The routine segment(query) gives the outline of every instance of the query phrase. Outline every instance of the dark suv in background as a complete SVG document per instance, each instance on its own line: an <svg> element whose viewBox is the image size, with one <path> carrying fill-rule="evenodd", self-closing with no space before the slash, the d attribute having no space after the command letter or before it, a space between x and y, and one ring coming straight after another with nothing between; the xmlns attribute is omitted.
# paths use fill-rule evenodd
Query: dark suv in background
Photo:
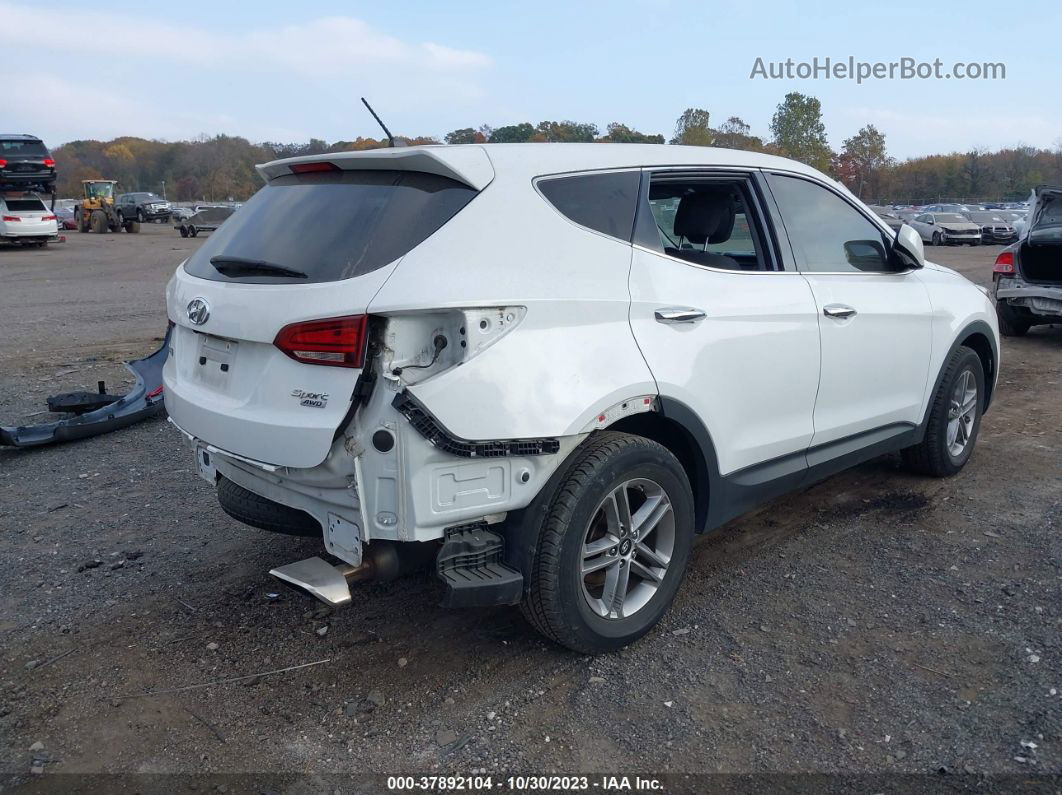
<svg viewBox="0 0 1062 795"><path fill-rule="evenodd" d="M171 207L169 202L156 194L148 192L123 193L117 197L115 204L116 209L123 219L127 221L135 220L142 223L149 221L169 221L171 214Z"/></svg>
<svg viewBox="0 0 1062 795"><path fill-rule="evenodd" d="M35 136L20 134L0 134L0 186L16 186L21 189L38 191L53 194L56 178L55 162L44 143Z"/></svg>

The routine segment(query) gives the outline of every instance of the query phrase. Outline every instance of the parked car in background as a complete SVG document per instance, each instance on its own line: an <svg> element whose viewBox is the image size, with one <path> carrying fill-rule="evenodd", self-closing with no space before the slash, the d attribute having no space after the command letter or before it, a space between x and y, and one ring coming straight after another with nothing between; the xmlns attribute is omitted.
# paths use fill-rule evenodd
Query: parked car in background
<svg viewBox="0 0 1062 795"><path fill-rule="evenodd" d="M958 204L933 204L921 208L923 213L953 213L962 214L983 209L980 205Z"/></svg>
<svg viewBox="0 0 1062 795"><path fill-rule="evenodd" d="M58 230L57 217L45 204L40 197L32 193L15 192L0 195L0 239L25 245L33 245L43 248L52 240L56 238Z"/></svg>
<svg viewBox="0 0 1062 795"><path fill-rule="evenodd" d="M35 136L20 134L0 134L0 189L9 188L42 192L48 194L54 193L56 177L56 165L44 143Z"/></svg>
<svg viewBox="0 0 1062 795"><path fill-rule="evenodd" d="M838 182L797 161L739 150L628 144L495 144L347 152L280 160L258 167L267 184L179 267L167 287L168 316L174 324L163 375L166 409L186 437L198 471L232 517L267 530L318 536L340 566L316 557L276 568L274 575L336 606L352 602L348 581L396 574L407 561L430 561L450 607L517 604L544 635L584 654L613 651L643 636L665 615L684 577L694 534L711 530L771 498L896 449L912 470L935 477L957 474L968 461L997 380L999 340L994 309L986 294L954 271L925 261L921 239L908 226L895 233Z"/></svg>
<svg viewBox="0 0 1062 795"><path fill-rule="evenodd" d="M871 205L870 209L880 218L894 231L898 231L905 221L895 213L885 208Z"/></svg>
<svg viewBox="0 0 1062 795"><path fill-rule="evenodd" d="M54 210L59 228L65 230L73 230L77 229L76 215L75 210L71 207L57 205Z"/></svg>
<svg viewBox="0 0 1062 795"><path fill-rule="evenodd" d="M214 232L235 212L234 208L226 206L210 206L204 205L198 207L194 214L176 224L174 228L178 230L182 237L195 237L202 232Z"/></svg>
<svg viewBox="0 0 1062 795"><path fill-rule="evenodd" d="M169 202L153 193L147 192L122 193L115 199L115 208L124 221L136 221L143 223L150 221L166 222L171 218L171 207Z"/></svg>
<svg viewBox="0 0 1062 795"><path fill-rule="evenodd" d="M195 210L193 208L181 206L171 205L171 220L179 221L188 219L195 214Z"/></svg>
<svg viewBox="0 0 1062 795"><path fill-rule="evenodd" d="M1045 324L1062 323L1062 187L1040 186L1034 190L1035 201L1029 216L1028 231L1023 233L1021 239L999 253L994 264L992 294L995 299L1001 333L1007 336L1024 336L1032 326Z"/></svg>
<svg viewBox="0 0 1062 795"><path fill-rule="evenodd" d="M971 221L964 215L958 213L942 212L925 212L912 219L909 223L919 234L924 241L936 246L961 244L976 245L981 244L981 236L980 227Z"/></svg>
<svg viewBox="0 0 1062 795"><path fill-rule="evenodd" d="M975 211L966 213L965 217L980 227L982 243L1009 244L1017 240L1018 235L1010 221L1003 217L1002 211Z"/></svg>

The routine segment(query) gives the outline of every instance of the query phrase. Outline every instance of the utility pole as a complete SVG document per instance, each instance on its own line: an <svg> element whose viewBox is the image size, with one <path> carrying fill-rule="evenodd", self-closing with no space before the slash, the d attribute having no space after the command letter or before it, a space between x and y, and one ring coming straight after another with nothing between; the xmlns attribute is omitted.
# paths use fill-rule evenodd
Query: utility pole
<svg viewBox="0 0 1062 795"><path fill-rule="evenodd" d="M163 199L166 199L166 184L165 180L162 180L161 185L162 185Z"/></svg>

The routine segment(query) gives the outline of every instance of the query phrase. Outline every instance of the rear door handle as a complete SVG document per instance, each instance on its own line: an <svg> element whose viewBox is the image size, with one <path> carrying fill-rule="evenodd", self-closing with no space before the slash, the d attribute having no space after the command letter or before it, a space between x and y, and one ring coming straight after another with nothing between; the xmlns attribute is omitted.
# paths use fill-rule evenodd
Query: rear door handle
<svg viewBox="0 0 1062 795"><path fill-rule="evenodd" d="M831 304L823 306L823 312L825 316L833 318L842 319L848 318L856 315L857 311L853 307L842 304Z"/></svg>
<svg viewBox="0 0 1062 795"><path fill-rule="evenodd" d="M704 319L707 314L703 311L695 308L687 307L668 307L655 310L655 318L658 323L670 324L693 323Z"/></svg>

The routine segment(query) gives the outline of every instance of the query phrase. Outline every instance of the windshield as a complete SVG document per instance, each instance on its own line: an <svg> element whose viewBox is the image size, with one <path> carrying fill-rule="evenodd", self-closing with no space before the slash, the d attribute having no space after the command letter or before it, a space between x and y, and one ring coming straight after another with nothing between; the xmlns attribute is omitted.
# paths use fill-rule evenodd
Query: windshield
<svg viewBox="0 0 1062 795"><path fill-rule="evenodd" d="M969 223L968 218L956 213L942 213L934 215L935 219L939 223Z"/></svg>
<svg viewBox="0 0 1062 795"><path fill-rule="evenodd" d="M993 213L983 212L970 213L971 220L982 222L993 222L1006 223L1005 219L999 215Z"/></svg>
<svg viewBox="0 0 1062 795"><path fill-rule="evenodd" d="M114 183L90 183L86 185L86 195L91 198L111 198L114 188Z"/></svg>
<svg viewBox="0 0 1062 795"><path fill-rule="evenodd" d="M399 259L440 228L477 194L473 188L445 177L418 172L381 170L320 172L279 177L271 181L227 221L187 262L184 269L191 275L209 280L275 284L296 281L300 284L343 280L366 274ZM219 255L249 260L262 260L307 275L301 279L255 275L224 275L210 263L211 258Z"/></svg>

